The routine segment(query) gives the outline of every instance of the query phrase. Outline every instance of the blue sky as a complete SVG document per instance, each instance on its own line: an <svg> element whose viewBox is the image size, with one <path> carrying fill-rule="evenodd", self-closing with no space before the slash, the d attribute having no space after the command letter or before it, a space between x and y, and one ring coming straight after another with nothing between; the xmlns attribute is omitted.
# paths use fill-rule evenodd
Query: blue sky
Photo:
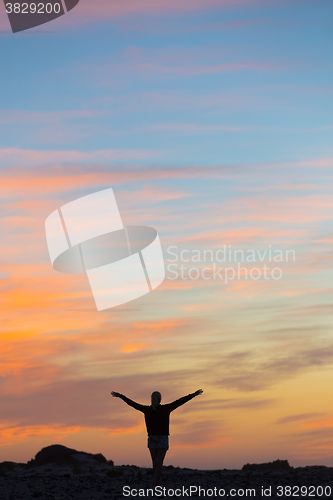
<svg viewBox="0 0 333 500"><path fill-rule="evenodd" d="M332 80L331 50L332 46L332 5L328 2L268 2L263 6L249 3L235 8L221 8L165 14L124 16L76 26L62 26L62 18L41 27L14 35L5 33L1 38L2 48L1 146L29 149L78 149L86 151L104 149L140 149L154 152L153 162L166 165L195 165L199 166L264 162L296 161L305 158L327 157L331 154ZM74 10L68 16L75 16Z"/></svg>

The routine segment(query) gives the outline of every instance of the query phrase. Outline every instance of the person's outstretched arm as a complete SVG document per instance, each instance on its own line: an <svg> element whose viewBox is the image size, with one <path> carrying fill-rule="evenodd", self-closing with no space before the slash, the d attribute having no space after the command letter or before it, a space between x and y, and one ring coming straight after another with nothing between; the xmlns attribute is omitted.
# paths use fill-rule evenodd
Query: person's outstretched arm
<svg viewBox="0 0 333 500"><path fill-rule="evenodd" d="M175 410L175 409L189 401L195 397L202 394L204 390L200 389L195 392L176 400L168 405L171 411Z"/></svg>
<svg viewBox="0 0 333 500"><path fill-rule="evenodd" d="M139 411L144 412L145 406L138 403L126 397L125 395L112 391L111 394L113 397L117 397L121 399L130 406L134 408Z"/></svg>

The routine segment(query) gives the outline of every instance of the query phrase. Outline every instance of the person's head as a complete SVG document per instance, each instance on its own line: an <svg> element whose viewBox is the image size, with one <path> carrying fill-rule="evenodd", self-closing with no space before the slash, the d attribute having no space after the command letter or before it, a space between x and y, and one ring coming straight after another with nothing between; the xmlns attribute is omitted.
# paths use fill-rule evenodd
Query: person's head
<svg viewBox="0 0 333 500"><path fill-rule="evenodd" d="M158 405L161 401L161 396L160 392L156 391L154 391L151 395L151 404L154 410L156 410Z"/></svg>

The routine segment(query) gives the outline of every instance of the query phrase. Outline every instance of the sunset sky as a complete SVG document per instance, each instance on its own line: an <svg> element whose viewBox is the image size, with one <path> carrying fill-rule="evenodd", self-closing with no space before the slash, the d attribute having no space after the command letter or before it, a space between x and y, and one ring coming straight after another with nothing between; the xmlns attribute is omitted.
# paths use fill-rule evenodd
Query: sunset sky
<svg viewBox="0 0 333 500"><path fill-rule="evenodd" d="M0 460L28 461L44 446L58 443L84 451L103 454L117 464L151 465L143 416L109 394L113 389L143 404L150 404L151 391L160 390L164 404L202 388L204 393L171 414L170 445L164 464L203 469L241 468L242 464L287 459L291 465L333 465L333 421L332 398L333 356L332 314L333 310L333 107L332 92L333 4L328 0L116 0L81 0L71 12L43 26L12 34L2 1L0 5L0 83L0 356ZM166 279L155 291L121 306L98 312L86 275L62 274L52 269L45 237L45 219L56 209L77 198L112 187L124 225L149 225L158 231L164 254ZM222 250L239 250L253 258L239 263L242 270L226 282L223 268L237 270L239 261L221 261ZM260 271L265 264L270 270L266 279Z"/></svg>

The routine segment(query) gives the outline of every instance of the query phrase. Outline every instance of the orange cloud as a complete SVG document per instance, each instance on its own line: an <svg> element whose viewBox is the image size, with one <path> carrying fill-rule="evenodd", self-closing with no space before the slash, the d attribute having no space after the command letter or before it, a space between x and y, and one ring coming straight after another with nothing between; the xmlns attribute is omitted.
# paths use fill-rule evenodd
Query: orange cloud
<svg viewBox="0 0 333 500"><path fill-rule="evenodd" d="M125 353L129 353L137 351L145 348L146 346L147 345L142 343L140 344L134 344L124 345L121 349L121 351Z"/></svg>
<svg viewBox="0 0 333 500"><path fill-rule="evenodd" d="M145 73L150 72L160 73L164 78L166 74L178 74L184 76L192 76L202 74L213 74L245 70L262 70L280 69L285 68L285 65L274 65L265 63L245 62L238 63L233 63L219 64L208 66L157 66L148 63L137 66L138 70Z"/></svg>
<svg viewBox="0 0 333 500"><path fill-rule="evenodd" d="M333 427L333 420L327 420L323 421L320 421L305 423L299 425L299 428L302 429L313 429L324 428Z"/></svg>
<svg viewBox="0 0 333 500"><path fill-rule="evenodd" d="M84 428L77 426L68 427L59 425L55 425L52 427L44 425L26 426L19 426L13 427L11 423L0 425L0 446L7 446L16 442L20 442L31 437L43 437L47 436L51 439L61 440L64 436L75 433L81 430L84 430Z"/></svg>
<svg viewBox="0 0 333 500"><path fill-rule="evenodd" d="M202 439L198 439L197 435L194 440L192 435L188 436L187 440L182 439L179 445L178 443L177 445L176 436L173 442L172 447L174 449L192 449L197 448L201 449L205 448L224 447L233 441L232 436L220 437L212 437L208 440Z"/></svg>
<svg viewBox="0 0 333 500"><path fill-rule="evenodd" d="M136 434L141 432L145 429L145 425L142 421L141 423L127 427L119 427L110 429L103 428L105 429L100 429L107 431L109 435L117 435Z"/></svg>
<svg viewBox="0 0 333 500"><path fill-rule="evenodd" d="M4 163L9 162L13 166L1 169L0 180L3 188L2 199L16 196L20 197L19 203L24 198L32 199L34 195L61 193L73 190L77 191L83 188L94 188L107 185L116 185L125 184L130 182L155 181L166 179L177 180L181 179L216 178L227 178L238 177L241 171L245 176L248 170L248 165L214 167L142 168L130 166L124 166L121 170L114 168L107 170L101 167L95 167L93 172L90 167L74 164L78 162L100 162L111 159L128 158L139 160L155 156L160 153L154 151L132 150L105 150L89 152L69 151L53 151L23 150L13 148L0 150L0 158ZM297 169L306 166L326 169L333 167L333 159L319 159L305 162L288 162L280 164L260 164L250 166L255 173L257 170L269 172L272 167L289 170L293 168ZM252 198L243 197L239 201L246 208L250 208L263 202L265 198L256 201ZM275 195L275 200L270 197L265 199L273 201L278 206L279 198ZM325 206L331 205L328 196ZM228 212L234 207L228 205ZM318 203L324 204L317 196ZM33 170L28 169L29 166L34 166ZM59 165L62 162L70 165ZM22 163L26 167L18 167Z"/></svg>

